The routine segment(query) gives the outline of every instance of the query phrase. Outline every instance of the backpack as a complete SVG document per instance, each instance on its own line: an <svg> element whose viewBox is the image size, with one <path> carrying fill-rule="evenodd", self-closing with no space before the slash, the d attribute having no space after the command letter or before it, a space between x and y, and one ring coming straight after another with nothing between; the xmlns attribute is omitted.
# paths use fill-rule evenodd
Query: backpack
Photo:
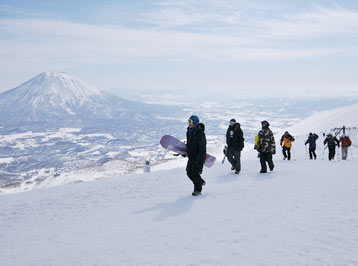
<svg viewBox="0 0 358 266"><path fill-rule="evenodd" d="M255 140L255 144L254 149L257 149L257 151L260 147L259 140L259 136L258 135L254 137L256 138L253 140Z"/></svg>

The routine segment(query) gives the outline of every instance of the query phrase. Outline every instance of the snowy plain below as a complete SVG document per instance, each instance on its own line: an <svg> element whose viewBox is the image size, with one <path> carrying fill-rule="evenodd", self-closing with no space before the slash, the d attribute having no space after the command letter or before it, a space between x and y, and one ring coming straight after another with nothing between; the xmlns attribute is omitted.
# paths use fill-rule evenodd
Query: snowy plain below
<svg viewBox="0 0 358 266"><path fill-rule="evenodd" d="M208 182L199 198L191 196L192 184L186 176L184 167L75 184L66 185L20 193L0 196L0 251L1 265L6 266L134 265L194 265L297 266L305 265L334 266L358 266L358 193L357 162L350 156L358 151L355 147L346 161L327 161L327 154L321 144L317 152L318 160L308 160L303 144L305 137L298 137L295 142L292 161L283 161L279 147L274 159L275 171L265 174L259 174L260 167L256 152L249 147L242 153L242 172L238 175L233 174L228 163L218 163L211 168L204 168L203 178Z"/></svg>

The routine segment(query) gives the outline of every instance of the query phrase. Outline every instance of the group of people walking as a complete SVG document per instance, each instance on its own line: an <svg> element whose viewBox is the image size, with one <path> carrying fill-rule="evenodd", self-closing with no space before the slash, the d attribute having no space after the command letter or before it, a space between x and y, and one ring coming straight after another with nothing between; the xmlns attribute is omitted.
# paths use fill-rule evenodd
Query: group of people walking
<svg viewBox="0 0 358 266"><path fill-rule="evenodd" d="M186 144L188 160L186 169L187 175L194 184L193 196L197 196L201 194L202 188L206 183L201 176L206 156L206 144L205 127L203 123L200 123L198 116L192 115L188 121L189 124L186 135L187 139ZM276 148L274 135L269 126L271 125L265 120L261 122L261 129L255 139L255 144L254 148L258 151L258 155L261 167L260 173L267 173L267 167L271 172L274 169L273 156L276 152ZM227 147L225 147L224 152L228 159L231 165L231 169L238 175L241 170L241 152L244 147L244 141L243 132L240 124L235 119L231 119L226 134L226 141ZM334 159L336 146L342 146L342 159L345 160L348 154L348 148L352 143L348 136L343 135L339 140L331 134L328 134L324 141L324 145L327 145L329 151L328 160ZM292 144L296 139L286 131L281 138L280 143L284 160L291 160L291 152ZM308 139L306 140L305 145L309 144L309 155L311 160L317 158L316 152L316 142L319 137L314 133L309 133Z"/></svg>

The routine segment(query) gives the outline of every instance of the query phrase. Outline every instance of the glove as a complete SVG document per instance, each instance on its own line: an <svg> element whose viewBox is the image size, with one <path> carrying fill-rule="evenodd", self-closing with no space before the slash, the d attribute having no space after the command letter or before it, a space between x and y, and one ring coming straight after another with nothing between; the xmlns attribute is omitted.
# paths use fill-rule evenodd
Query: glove
<svg viewBox="0 0 358 266"><path fill-rule="evenodd" d="M276 153L275 149L272 153L274 155Z"/></svg>

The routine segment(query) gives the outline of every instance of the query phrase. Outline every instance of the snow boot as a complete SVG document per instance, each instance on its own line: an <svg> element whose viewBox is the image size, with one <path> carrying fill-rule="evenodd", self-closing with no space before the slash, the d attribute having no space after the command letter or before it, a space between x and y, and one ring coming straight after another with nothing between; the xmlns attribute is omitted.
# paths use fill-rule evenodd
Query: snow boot
<svg viewBox="0 0 358 266"><path fill-rule="evenodd" d="M193 191L192 196L197 196L201 195L201 192L199 191Z"/></svg>

